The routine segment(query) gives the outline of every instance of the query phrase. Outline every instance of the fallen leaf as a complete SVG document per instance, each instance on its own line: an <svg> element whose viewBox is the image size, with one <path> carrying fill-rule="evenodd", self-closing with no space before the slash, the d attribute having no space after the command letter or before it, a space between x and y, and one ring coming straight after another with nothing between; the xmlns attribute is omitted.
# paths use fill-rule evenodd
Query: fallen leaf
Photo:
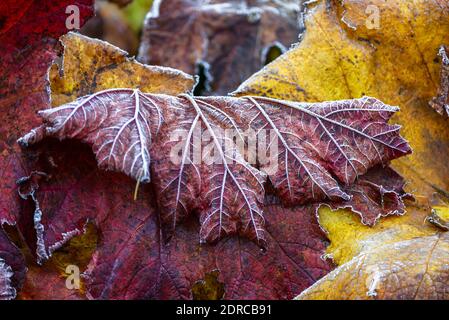
<svg viewBox="0 0 449 320"><path fill-rule="evenodd" d="M60 249L69 239L84 232L89 220L97 225L99 237L92 259L85 273L84 290L89 298L108 299L191 299L197 294L199 282L207 281L209 274L219 272L216 281L223 286L225 299L290 299L330 271L332 267L329 262L321 258L328 243L326 237L317 223L314 206L287 209L281 207L276 199L267 198L265 214L268 242L267 249L263 251L250 241L236 237L228 238L213 246L200 244L198 240L199 224L193 216L180 226L172 239L168 242L161 237L160 219L152 204L154 197L149 185L142 186L137 198L133 200L134 182L122 175L98 170L96 162L89 148L73 141L61 144L48 139L45 144L45 152L41 155L42 166L52 178L41 182L37 198L45 213L40 222L44 228L43 240L53 263L62 266L63 271L67 265L78 265L82 271L87 257L64 256L56 263L53 258L61 254ZM57 275L51 265L44 264L44 270L32 268L21 298L46 299L78 299L84 297L64 287L66 278ZM55 166L47 164L47 158L52 158ZM85 252L78 245L73 252ZM45 284L37 279L46 278ZM376 209L382 211L382 203Z"/></svg>
<svg viewBox="0 0 449 320"><path fill-rule="evenodd" d="M330 271L331 265L320 257L327 244L326 238L319 226L311 208L284 209L277 204L267 203L265 219L269 242L265 251L251 241L237 237L228 238L215 245L201 245L198 240L199 225L197 220L192 217L179 226L174 236L167 242L161 236L161 221L155 208L150 185L141 186L137 199L133 200L135 182L122 174L100 171L89 148L75 141L60 143L48 139L45 144L45 153L41 158L43 168L48 157L52 157L57 166L47 170L52 178L41 183L37 197L44 213L41 223L44 227L44 242L49 254L57 255L61 247L71 238L84 232L88 221L95 223L98 229L99 239L92 258L84 275L84 288L88 298L107 299L191 299L198 282L205 279L212 272L219 270L218 281L224 285L225 299L290 299ZM31 290L33 299L37 299L41 296L51 299L57 297L80 298L69 290L64 290L65 278L60 277L58 281L47 285L52 289L41 293ZM79 265L78 257L66 260L65 264ZM39 288L46 288L41 283L31 279L29 284ZM54 276L46 275L52 281L56 281ZM27 289L26 296L31 295Z"/></svg>
<svg viewBox="0 0 449 320"><path fill-rule="evenodd" d="M48 81L46 75L49 67L57 54L57 38L67 31L65 24L66 18L65 9L70 4L78 5L81 14L80 18L82 24L92 13L91 1L84 0L80 1L60 1L56 4L51 1L42 1L38 3L34 1L3 1L0 5L1 19L0 40L2 51L0 59L2 67L0 78L0 106L3 111L4 125L0 131L0 161L3 174L0 197L0 215L2 222L14 223L13 213L18 212L18 205L15 183L16 179L25 176L22 162L15 141L25 126L36 124L35 112L38 105L49 105Z"/></svg>
<svg viewBox="0 0 449 320"><path fill-rule="evenodd" d="M135 89L110 89L77 100L71 103L39 112L45 123L20 139L19 143L25 147L48 137L78 139L92 146L100 168L122 172L142 183L150 182L151 171L162 222L174 232L177 225L193 212L199 213L201 224L200 241L214 242L228 235L240 234L265 247L263 207L265 193L264 184L267 175L283 203L291 206L324 201L350 201L350 197L339 184L348 186L375 165L386 165L390 160L411 153L408 143L399 136L399 126L388 125L387 120L398 110L372 98L366 98L314 104L306 104L254 97L236 98L216 97L195 99L187 95L175 97L157 94L145 94ZM254 131L254 145L257 137L259 149L247 152L236 144L224 129L232 130L237 139L250 148L251 142L244 136L247 131ZM272 130L268 144L275 147L268 162L262 150L261 136L266 137L265 128ZM372 196L364 192L363 179L352 192L362 193L356 209L370 209L364 198ZM205 135L213 149L213 155L201 150ZM400 211L400 198L385 211ZM377 186L381 190L373 191L375 195L384 193L384 187ZM392 189L392 195L398 197L396 190Z"/></svg>
<svg viewBox="0 0 449 320"><path fill-rule="evenodd" d="M40 259L60 254L59 250L72 238L83 233L88 221L93 221L98 229L99 238L93 258L85 274L84 288L88 298L192 298L199 283L208 279L207 275L218 270L217 281L224 285L224 298L291 298L327 273L332 267L320 258L327 244L326 238L316 223L314 206L285 209L278 204L266 203L266 223L268 242L265 253L253 243L238 237L228 238L213 246L199 244L199 223L192 217L182 224L168 243L161 236L159 212L154 212L155 202L149 186L142 185L137 195L137 201L132 201L135 185L130 179L118 174L107 173L99 170L89 149L72 142L57 143L47 139L44 143L30 149L39 151L39 164L33 169L48 173L49 178L41 182L35 197L43 214L38 222L44 230L40 239L44 253ZM33 268L25 287L24 298L79 298L78 294L64 289L65 277L55 277L53 268L47 272ZM77 76L77 68L64 67L63 78L53 67L51 78L57 85L52 84L52 101L66 102L100 89L89 89L97 82L89 81L84 85L74 85L72 72ZM88 60L98 52L88 39L70 34L63 39L65 50L64 61L76 61L75 56L87 56ZM126 86L143 88L138 73L130 73ZM178 72L165 86L169 87L178 82L191 83ZM78 258L69 256L58 265L79 265ZM48 281L48 288L39 284L36 280L43 271ZM32 217L35 213L33 207L26 207L23 215ZM232 259L219 259L224 251L236 257ZM102 62L111 60L103 59L97 64L97 69L103 70ZM380 202L376 210L380 213L384 211ZM115 51L111 49L105 55L114 55ZM155 283L150 289L147 283ZM69 50L78 46L80 50ZM380 191L377 186L372 191ZM394 185L403 185L399 181ZM161 85L161 90L168 90ZM360 176L361 181L367 180Z"/></svg>
<svg viewBox="0 0 449 320"><path fill-rule="evenodd" d="M433 112L429 111L428 101L435 97L438 90L440 62L435 60L441 44L446 43L449 32L449 2L440 0L398 1L368 0L321 1L310 2L305 17L305 30L300 43L242 84L236 91L235 95L263 95L279 99L314 102L356 98L366 95L375 97L390 105L397 105L402 109L391 120L403 126L401 131L412 147L413 154L393 162L391 166L407 179L407 190L416 195L417 201L426 204L426 199L436 192L449 193L449 168L446 157L449 152L449 128L446 121Z"/></svg>
<svg viewBox="0 0 449 320"><path fill-rule="evenodd" d="M124 51L112 45L102 41L90 38L74 33L69 33L60 39L64 47L64 53L62 65L53 64L50 75L52 98L52 105L56 106L73 101L79 97L111 88L138 88L143 92L173 94L191 91L194 84L194 78L178 70L156 66L143 65L132 58ZM170 81L170 86L166 85Z"/></svg>
<svg viewBox="0 0 449 320"><path fill-rule="evenodd" d="M278 48L283 51L291 44L296 41L299 32L298 19L299 6L296 0L269 1L255 0L248 1L234 0L225 1L221 0L206 1L202 0L172 0L170 1L156 1L146 19L138 59L144 63L174 67L190 74L199 74L202 88L197 90L198 94L208 94L223 95L233 90L245 79L262 67L271 48Z"/></svg>
<svg viewBox="0 0 449 320"><path fill-rule="evenodd" d="M402 132L413 148L413 155L393 161L392 166L407 180L406 189L416 195L416 203L407 203L407 214L402 217L390 217L372 228L362 225L357 218L347 210L333 211L324 207L319 212L320 225L326 230L331 243L326 252L339 267L334 274L344 274L343 268L347 263L354 266L360 254L379 263L389 263L369 254L384 245L388 246L418 238L440 236L438 230L425 222L431 210L434 192L447 198L449 168L446 157L449 151L449 131L446 121L430 110L427 102L437 95L440 62L435 58L442 43L447 43L449 6L447 2L434 0L409 2L387 1L319 1L309 4L305 17L305 31L299 44L245 82L234 94L239 95L257 94L283 99L295 99L314 102L335 99L356 98L363 95L372 95L390 104L400 106L401 110L392 118L404 127ZM344 281L336 280L333 287L329 281L329 297L344 298L351 294L341 285L354 286L358 298L367 298L366 288L358 290L365 283L344 282L357 274L358 269L351 268ZM387 282L378 286L391 286L401 292L396 283ZM421 275L412 276L411 272L420 270L411 268L409 276L418 281ZM445 95L443 85L440 98Z"/></svg>
<svg viewBox="0 0 449 320"><path fill-rule="evenodd" d="M418 299L438 299L445 300L449 298L447 287L449 279L449 269L447 263L449 256L449 233L441 233L440 234L412 239L385 245L366 253L362 253L332 272L305 291L297 298L301 300L315 299L403 299L407 300Z"/></svg>
<svg viewBox="0 0 449 320"><path fill-rule="evenodd" d="M28 232L23 224L19 213L22 207L17 191L16 180L28 175L30 171L26 164L33 158L31 154L21 155L19 147L15 142L21 130L30 125L35 125L37 119L35 112L38 105L50 106L47 71L53 60L58 56L58 37L67 32L66 19L70 17L66 12L66 8L70 5L75 5L79 10L79 22L81 26L93 13L92 0L62 1L20 1L1 1L0 6L0 45L2 53L0 57L2 68L0 72L0 107L2 111L3 126L0 130L0 169L2 176L0 187L0 246L1 282L0 289L3 298L14 298L17 290L21 287L26 271L24 258L18 248L12 244L2 228L5 224L17 226L24 233Z"/></svg>
<svg viewBox="0 0 449 320"><path fill-rule="evenodd" d="M347 208L360 216L361 221L364 225L373 226L377 223L380 218L392 215L403 215L405 211L404 199L413 200L413 196L404 191L405 182L401 176L391 168L383 168L379 167L371 170L357 180L357 182L345 189L345 192L352 195L351 201L330 204L330 208L334 209L340 209Z"/></svg>
<svg viewBox="0 0 449 320"><path fill-rule="evenodd" d="M268 243L264 251L249 240L231 236L215 245L201 245L198 240L199 225L197 220L192 217L179 226L176 233L168 242L161 235L161 221L158 213L154 210L152 188L147 185L142 186L137 198L133 200L134 182L126 176L98 170L96 162L89 148L73 141L62 143L49 140L45 142L46 152L42 157L43 168L48 157L53 158L57 166L47 170L52 178L41 183L37 197L45 211L41 223L44 227L44 242L50 254L58 255L63 244L71 238L84 232L88 221L94 222L98 229L99 238L85 276L84 286L87 297L99 299L190 299L196 296L199 283L206 281L211 273L218 273L216 281L224 287L223 299L290 299L330 271L332 266L321 257L328 243L315 217L315 207L311 206L288 209L280 207L278 198L267 197L265 214ZM46 287L34 279L26 287L27 297L31 291L33 298L80 297L69 290L64 290L65 278L60 277L59 281L49 280L48 288L42 295L38 289ZM62 265L72 264L77 265L83 270L79 257L65 257ZM55 279L54 275L45 275L50 279ZM35 290L28 290L30 285L34 285ZM377 210L383 209L380 202Z"/></svg>

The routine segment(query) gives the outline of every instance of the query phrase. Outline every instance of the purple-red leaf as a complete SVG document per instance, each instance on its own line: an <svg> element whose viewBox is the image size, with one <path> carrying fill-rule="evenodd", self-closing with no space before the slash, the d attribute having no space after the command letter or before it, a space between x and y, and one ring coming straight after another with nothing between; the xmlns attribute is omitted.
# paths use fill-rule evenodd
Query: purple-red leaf
<svg viewBox="0 0 449 320"><path fill-rule="evenodd" d="M254 240L261 245L265 244L266 237L264 228L263 205L265 193L264 186L267 175L284 204L296 205L325 201L348 201L352 198L344 189L374 166L386 163L410 152L410 146L399 135L399 126L386 124L396 109L372 98L310 104L284 101L258 97L231 98L227 97L194 98L188 95L174 96L141 93L138 89L112 89L81 98L69 104L39 112L45 123L19 140L24 147L48 137L78 139L91 145L101 168L123 172L141 182L148 182L152 177L162 222L173 231L177 224L193 212L198 212L201 224L200 240L212 242L227 235L238 234Z"/></svg>
<svg viewBox="0 0 449 320"><path fill-rule="evenodd" d="M76 6L79 11L79 21L80 27L93 12L93 0L63 0L59 1L45 0L40 1L30 0L1 0L0 5L0 106L3 122L0 131L0 170L1 174L0 185L0 298L14 298L17 290L22 284L26 271L24 259L21 252L9 239L2 227L5 224L17 226L23 234L34 232L32 224L30 231L23 222L23 217L19 214L23 204L17 192L16 180L31 173L27 165L32 162L35 155L30 153L22 155L16 141L22 131L31 126L37 125L39 119L34 115L38 108L43 106L50 107L49 86L47 72L58 52L58 37L68 31L65 20L71 15L66 13L68 6Z"/></svg>
<svg viewBox="0 0 449 320"><path fill-rule="evenodd" d="M179 227L170 241L165 241L162 235L160 215L156 209L156 201L149 185L143 185L136 200L132 200L135 182L123 175L98 170L94 158L87 147L73 141L68 141L62 144L47 139L45 144L36 145L42 152L37 170L47 171L50 178L41 180L36 197L44 213L39 223L44 230L41 240L48 256L74 236L83 233L89 221L96 224L99 236L98 244L84 277L86 293L89 298L108 299L190 299L194 297L193 288L203 282L210 273L218 274L217 281L224 287L224 299L290 299L328 273L332 266L321 258L328 243L315 218L316 205L304 206L289 209L281 207L278 198L268 195L265 200L265 210L267 246L265 251L246 239L236 236L228 238L214 245L201 245L198 240L200 226L195 218L191 217ZM357 180L363 182L365 190L373 199L368 214L375 216L386 213L378 187L383 173L388 186L403 186L403 179L378 166ZM69 289L64 290L65 279L61 278L58 284L48 280L48 284L39 284L46 298L77 298ZM331 206L357 206L352 202L327 203ZM358 190L357 183L345 192L352 196L351 189ZM397 196L401 199L404 193L397 188Z"/></svg>

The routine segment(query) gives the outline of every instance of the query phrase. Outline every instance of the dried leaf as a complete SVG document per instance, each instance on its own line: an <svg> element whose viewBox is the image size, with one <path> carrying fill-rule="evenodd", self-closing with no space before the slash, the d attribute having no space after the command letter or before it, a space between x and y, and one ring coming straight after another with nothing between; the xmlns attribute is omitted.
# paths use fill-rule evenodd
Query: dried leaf
<svg viewBox="0 0 449 320"><path fill-rule="evenodd" d="M215 0L211 1L197 0L171 0L154 3L152 10L148 15L145 23L139 55L139 60L145 63L173 67L184 71L190 74L199 74L204 87L200 94L210 94L223 95L235 89L244 80L263 66L271 47L276 47L283 50L296 41L299 31L299 27L297 22L299 9L297 0L268 1L254 0L249 1L237 0Z"/></svg>
<svg viewBox="0 0 449 320"><path fill-rule="evenodd" d="M177 70L155 66L144 65L129 57L126 52L105 42L73 33L69 33L60 39L64 47L64 54L61 66L53 65L50 74L52 98L52 105L57 106L70 102L81 96L92 94L110 88L139 88L142 92L172 94L177 94L193 90L194 81L193 77ZM170 86L166 85L170 81Z"/></svg>
<svg viewBox="0 0 449 320"><path fill-rule="evenodd" d="M363 224L370 226L374 226L381 217L385 217L391 215L403 215L405 211L404 199L413 199L413 196L404 191L405 182L401 176L391 168L383 168L379 167L371 170L358 179L356 183L345 189L345 192L352 195L351 200L346 202L332 203L330 207L335 210L346 208L359 215Z"/></svg>

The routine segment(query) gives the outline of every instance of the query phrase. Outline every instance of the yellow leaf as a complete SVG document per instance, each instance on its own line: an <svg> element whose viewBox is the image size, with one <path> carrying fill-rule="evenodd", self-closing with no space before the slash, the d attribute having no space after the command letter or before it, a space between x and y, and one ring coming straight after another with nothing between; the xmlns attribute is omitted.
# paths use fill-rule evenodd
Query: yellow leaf
<svg viewBox="0 0 449 320"><path fill-rule="evenodd" d="M297 299L303 300L316 299L449 299L449 292L446 287L449 280L449 270L447 262L449 258L449 233L441 233L436 235L412 239L381 246L369 252L361 254L332 272L304 291Z"/></svg>
<svg viewBox="0 0 449 320"><path fill-rule="evenodd" d="M332 256L337 264L345 263L358 254L374 250L379 246L409 239L436 234L439 230L428 225L424 221L430 210L430 198L436 192L445 196L449 194L449 166L447 162L449 151L449 127L446 121L429 107L428 102L438 93L440 64L437 58L439 47L449 40L449 5L448 1L428 0L407 1L379 0L360 0L328 1L323 0L310 3L305 20L306 29L299 44L247 80L236 90L235 95L263 95L281 99L313 102L361 97L365 95L376 97L389 104L400 106L401 110L391 121L403 125L401 133L410 143L414 151L412 155L392 162L393 168L403 175L408 183L405 189L415 195L417 201L413 205L408 203L406 216L383 219L378 226L371 228L362 225L357 217L343 210L334 211L322 207L319 214L321 224L328 233L331 243L327 253Z"/></svg>
<svg viewBox="0 0 449 320"><path fill-rule="evenodd" d="M60 38L64 48L64 54L62 66L53 65L50 71L52 105L57 106L74 100L79 97L112 88L138 88L143 92L168 94L173 95L191 91L193 89L194 81L193 77L181 71L164 67L144 65L127 56L126 52L114 46L100 40L93 39L74 33L70 33Z"/></svg>
<svg viewBox="0 0 449 320"><path fill-rule="evenodd" d="M319 213L319 220L320 224L327 232L330 244L327 249L328 257L333 259L336 264L340 265L349 261L355 256L362 252L367 252L377 248L386 244L391 244L396 242L435 234L439 231L425 221L427 215L425 210L416 210L404 216L393 216L383 220L373 227L362 225L359 217L348 210L341 210L333 211L326 207L322 207Z"/></svg>

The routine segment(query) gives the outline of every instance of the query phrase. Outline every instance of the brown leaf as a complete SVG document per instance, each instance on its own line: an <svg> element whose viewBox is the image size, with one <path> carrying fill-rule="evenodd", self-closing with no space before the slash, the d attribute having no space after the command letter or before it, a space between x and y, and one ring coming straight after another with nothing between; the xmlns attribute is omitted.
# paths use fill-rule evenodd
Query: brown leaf
<svg viewBox="0 0 449 320"><path fill-rule="evenodd" d="M277 47L282 51L296 41L299 33L298 18L298 4L296 0L267 1L259 0L224 0L205 1L201 0L169 0L155 3L152 10L146 20L138 59L144 63L169 66L182 70L190 74L200 74L205 80L203 91L198 94L212 94L223 95L237 88L240 83L263 66L272 47Z"/></svg>
<svg viewBox="0 0 449 320"><path fill-rule="evenodd" d="M194 211L199 213L202 226L200 233L201 240L212 242L225 236L238 233L264 245L265 241L263 210L265 175L269 177L284 204L295 205L322 201L351 200L339 183L348 186L372 167L409 153L410 147L398 134L399 126L388 125L387 121L397 109L370 98L311 104L252 97L236 98L227 97L193 98L187 95L175 97L165 95L145 94L133 89L111 89L88 96L57 108L39 112L45 123L19 140L23 146L35 143L46 137L75 138L91 145L101 168L123 172L140 182L149 182L151 170L162 220L172 232L178 223ZM258 150L250 150L250 140L246 141L244 135L252 130L258 138L265 137L265 129L271 130L268 146L277 146L276 150L270 150L271 158L269 162L263 157L260 139ZM245 153L223 129L232 129L237 141L241 140L248 148L249 152ZM195 148L202 147L195 140L207 136L210 148L200 152Z"/></svg>

